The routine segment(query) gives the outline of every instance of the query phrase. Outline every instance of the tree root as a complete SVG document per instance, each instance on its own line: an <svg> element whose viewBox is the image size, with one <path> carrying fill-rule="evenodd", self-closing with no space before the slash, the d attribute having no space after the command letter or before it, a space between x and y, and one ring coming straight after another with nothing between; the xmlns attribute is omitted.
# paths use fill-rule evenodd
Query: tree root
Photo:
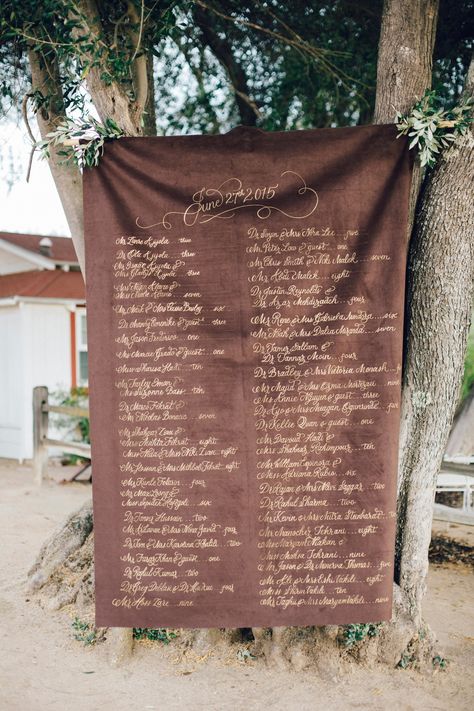
<svg viewBox="0 0 474 711"><path fill-rule="evenodd" d="M372 625L352 625L352 637L346 626L250 628L230 629L202 629L182 630L172 644L184 651L189 650L203 658L209 655L243 660L258 659L275 668L299 670L314 669L324 678L333 679L355 664L371 667L378 664L431 670L435 643L434 636L427 626L414 620L400 588L395 585L393 616L390 622ZM93 529L91 502L76 511L46 541L28 575L27 590L29 595L34 594L42 606L50 610L57 610L73 604L78 618L93 619L94 588ZM125 663L133 649L132 629L109 628L105 635L110 663L115 666Z"/></svg>

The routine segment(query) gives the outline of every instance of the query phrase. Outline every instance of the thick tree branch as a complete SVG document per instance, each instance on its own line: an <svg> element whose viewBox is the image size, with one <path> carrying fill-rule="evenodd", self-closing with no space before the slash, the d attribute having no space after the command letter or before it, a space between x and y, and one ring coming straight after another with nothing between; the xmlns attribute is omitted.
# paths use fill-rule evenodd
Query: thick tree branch
<svg viewBox="0 0 474 711"><path fill-rule="evenodd" d="M155 98L154 78L153 67L153 54L150 50L148 53L146 65L147 77L147 97L143 115L143 132L145 136L156 136L157 132Z"/></svg>
<svg viewBox="0 0 474 711"><path fill-rule="evenodd" d="M113 81L106 85L102 79L103 68L92 66L87 74L86 85L98 114L103 122L107 117L113 119L126 134L132 136L141 135L142 131L141 122L142 115L146 101L146 55L142 54L133 61L140 62L136 72L137 92L140 100L131 101L125 85L117 81ZM87 35L92 43L98 43L102 41L103 31L100 20L97 4L95 0L79 0L77 6L82 18L82 25L74 30L75 36Z"/></svg>
<svg viewBox="0 0 474 711"><path fill-rule="evenodd" d="M209 19L202 7L196 6L194 12L195 21L201 32L204 41L227 72L235 94L236 102L240 118L242 124L252 126L256 124L256 121L261 115L256 104L250 97L249 89L245 72L235 58L230 43L225 39L220 37L214 30L209 23Z"/></svg>
<svg viewBox="0 0 474 711"><path fill-rule="evenodd" d="M48 97L47 103L37 111L36 117L41 135L44 139L47 133L54 130L60 122L64 120L65 114L62 90L58 68L51 50L47 57L30 48L28 52L33 91L39 91L43 97ZM62 157L57 155L57 150L51 150L50 167L70 229L75 249L83 276L85 271L82 195L82 182L80 173L77 167L72 165L64 165Z"/></svg>
<svg viewBox="0 0 474 711"><path fill-rule="evenodd" d="M360 83L357 78L351 77L334 64L328 57L336 57L344 53L339 51L319 48L301 38L297 33L288 28L289 36L265 26L245 19L242 17L229 15L223 12L216 7L207 3L202 0L194 0L195 4L204 10L217 16L228 22L238 26L246 27L291 47L303 56L306 56L319 63L320 67L327 75L332 77L348 89L352 89L351 85L353 82ZM287 26L279 21L286 30Z"/></svg>
<svg viewBox="0 0 474 711"><path fill-rule="evenodd" d="M142 46L144 15L144 0L142 0L140 16L138 13L133 2L129 0L128 5L128 15L134 27L138 26L138 30L134 30L130 33L133 45L135 48L132 57L132 64L133 84L135 95L135 100L139 110L142 114L147 103L148 89L147 54L143 51Z"/></svg>

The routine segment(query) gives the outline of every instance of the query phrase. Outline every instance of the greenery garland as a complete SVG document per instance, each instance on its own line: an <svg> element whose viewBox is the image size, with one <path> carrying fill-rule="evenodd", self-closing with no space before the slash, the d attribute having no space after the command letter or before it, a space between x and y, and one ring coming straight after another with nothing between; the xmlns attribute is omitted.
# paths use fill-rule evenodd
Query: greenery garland
<svg viewBox="0 0 474 711"><path fill-rule="evenodd" d="M449 109L442 108L440 99L434 91L426 91L421 100L417 102L408 114L396 113L395 121L398 131L397 138L406 134L411 138L409 149L417 148L421 166L433 167L442 149L449 147L459 134L464 136L473 120L472 115L473 100L471 99ZM107 119L102 123L90 115L83 119L74 120L69 118L59 124L55 130L47 134L44 140L36 142L34 147L40 151L42 158L50 158L51 148L59 148L57 154L65 157L63 162L76 164L81 170L85 167L93 167L98 165L104 149L104 144L107 139L117 139L123 137L124 133L112 119Z"/></svg>
<svg viewBox="0 0 474 711"><path fill-rule="evenodd" d="M42 158L49 159L52 148L59 148L56 153L64 158L63 163L72 163L78 166L82 171L84 167L93 167L98 165L104 149L104 144L107 139L117 139L123 137L124 133L112 119L107 118L103 124L89 114L85 119L81 118L75 121L69 118L59 124L55 130L48 133L44 139L35 143L35 148L39 150Z"/></svg>
<svg viewBox="0 0 474 711"><path fill-rule="evenodd" d="M410 113L404 115L397 111L395 120L398 131L397 138L403 135L408 135L411 139L409 149L417 147L421 166L433 167L441 150L448 147L458 135L466 134L470 123L474 120L471 115L472 111L473 100L470 99L450 109L442 109L441 101L434 91L426 91L423 97L415 104Z"/></svg>

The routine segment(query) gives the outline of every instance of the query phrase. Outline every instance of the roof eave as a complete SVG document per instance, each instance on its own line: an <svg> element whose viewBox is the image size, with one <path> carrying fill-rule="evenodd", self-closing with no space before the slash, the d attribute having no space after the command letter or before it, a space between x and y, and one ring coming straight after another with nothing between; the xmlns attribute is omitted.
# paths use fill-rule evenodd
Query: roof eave
<svg viewBox="0 0 474 711"><path fill-rule="evenodd" d="M50 258L40 254L37 254L29 250L14 244L4 239L0 238L0 247L6 251L9 252L45 269L51 270L55 270L55 262Z"/></svg>
<svg viewBox="0 0 474 711"><path fill-rule="evenodd" d="M85 299L81 299L68 297L47 297L45 296L37 297L16 295L14 296L0 298L0 306L7 306L16 305L20 303L36 303L57 304L61 304L83 306L87 305Z"/></svg>

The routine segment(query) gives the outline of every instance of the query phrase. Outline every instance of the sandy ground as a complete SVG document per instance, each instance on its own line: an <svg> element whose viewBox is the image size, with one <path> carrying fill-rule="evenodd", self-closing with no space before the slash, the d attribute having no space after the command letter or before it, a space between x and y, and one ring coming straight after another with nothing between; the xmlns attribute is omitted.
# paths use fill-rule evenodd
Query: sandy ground
<svg viewBox="0 0 474 711"><path fill-rule="evenodd" d="M450 660L448 671L425 676L409 670L375 670L356 669L345 677L323 679L310 672L290 672L268 669L261 661L244 663L216 659L176 661L172 645L165 647L158 643L138 644L131 663L115 670L109 666L104 646L86 647L73 639L70 622L65 612L50 613L42 609L33 601L27 602L22 588L26 573L44 539L66 515L90 496L90 486L82 484L58 485L57 481L49 481L39 490L33 487L31 469L10 464L0 466L1 559L0 588L0 612L2 635L0 651L0 709L7 711L133 711L158 709L165 711L316 711L337 711L357 709L363 711L462 710L474 708L474 576L471 569L459 566L431 568L426 605L426 618L438 635L440 651ZM448 534L473 540L474 530L450 529ZM70 469L55 468L54 477L70 476ZM446 524L439 524L438 530L446 531Z"/></svg>

